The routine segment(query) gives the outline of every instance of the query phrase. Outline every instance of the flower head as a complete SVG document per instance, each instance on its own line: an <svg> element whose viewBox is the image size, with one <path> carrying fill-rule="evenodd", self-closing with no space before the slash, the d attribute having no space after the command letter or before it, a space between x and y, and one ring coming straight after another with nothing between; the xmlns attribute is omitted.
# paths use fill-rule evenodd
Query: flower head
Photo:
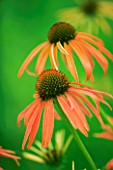
<svg viewBox="0 0 113 170"><path fill-rule="evenodd" d="M76 6L66 8L59 10L57 14L59 19L62 18L62 20L70 23L76 26L77 29L83 31L90 33L98 33L99 31L99 27L105 34L110 33L112 29L107 21L107 19L109 19L113 20L113 2L108 1L104 1L100 0L96 1L95 0L89 1L85 0L87 1L82 1L76 4Z"/></svg>
<svg viewBox="0 0 113 170"><path fill-rule="evenodd" d="M63 157L69 146L71 142L73 137L72 136L71 134L65 142L65 131L63 130L59 130L61 131L57 131L55 135L55 143L53 146L52 142L50 142L47 149L42 148L41 143L37 140L34 142L35 146L31 146L30 151L32 152L23 152L23 156L28 159L39 163L44 163L45 165L45 163L49 165L59 165L61 162Z"/></svg>
<svg viewBox="0 0 113 170"><path fill-rule="evenodd" d="M58 22L52 26L48 34L48 42L45 42L39 45L35 48L31 52L26 59L19 70L18 77L21 77L23 73L25 70L31 75L39 75L43 72L48 55L50 55L50 59L53 70L54 69L58 70L58 56L57 51L59 50L66 65L77 82L79 79L76 66L75 65L76 56L73 56L73 51L76 53L82 64L86 73L86 80L91 79L93 82L93 74L92 72L94 67L93 58L94 57L98 62L102 68L105 74L106 74L108 67L108 62L106 58L104 57L103 53L109 58L113 61L113 55L105 48L103 43L102 40L92 35L86 33L80 32L76 32L75 28L71 25L67 23L63 22ZM36 64L35 70L36 74L31 73L28 69L28 67L31 62L38 53L39 55Z"/></svg>
<svg viewBox="0 0 113 170"><path fill-rule="evenodd" d="M10 150L3 149L1 145L0 147L0 156L1 156L13 159L17 164L19 167L20 164L18 160L22 158L19 157L14 155L16 153L14 151ZM0 169L1 170L2 170L1 166Z"/></svg>
<svg viewBox="0 0 113 170"><path fill-rule="evenodd" d="M94 113L100 122L103 126L103 122L99 113L100 113L100 102L104 103L105 104L111 109L111 108L107 102L103 99L102 95L108 96L112 98L113 98L110 94L107 93L94 90L80 83L75 83L69 82L65 75L59 71L55 70L47 70L42 73L37 80L36 85L36 92L35 96L36 100L28 106L19 114L17 122L19 126L20 125L20 121L24 118L24 122L26 127L26 130L24 138L22 145L22 149L24 149L24 147L29 136L29 140L28 147L29 149L34 140L39 126L41 114L42 114L42 109L44 109L43 123L42 136L42 145L45 149L47 147L51 139L54 127L54 118L59 119L60 119L59 115L58 114L54 108L55 100L57 99L62 109L71 123L75 129L79 129L85 136L88 136L87 131L89 131L89 126L87 121L85 117L85 115L91 117L92 113L91 115L90 109ZM96 105L95 107L90 101L90 99L87 99L84 95L88 96L94 100Z"/></svg>

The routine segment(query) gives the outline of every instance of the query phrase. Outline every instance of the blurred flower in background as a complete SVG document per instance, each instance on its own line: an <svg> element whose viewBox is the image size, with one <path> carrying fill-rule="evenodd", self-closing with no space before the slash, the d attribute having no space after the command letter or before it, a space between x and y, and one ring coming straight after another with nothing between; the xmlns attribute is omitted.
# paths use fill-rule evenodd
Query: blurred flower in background
<svg viewBox="0 0 113 170"><path fill-rule="evenodd" d="M1 156L13 159L17 164L19 167L20 164L18 160L22 159L21 158L17 156L13 155L16 153L14 151L10 150L3 149L1 145L0 148L0 156ZM1 168L0 166L0 170L4 170Z"/></svg>
<svg viewBox="0 0 113 170"><path fill-rule="evenodd" d="M23 157L30 160L40 163L42 163L55 166L60 165L64 165L62 164L63 162L64 156L72 140L73 136L71 134L65 142L65 130L63 129L61 130L56 132L55 134L55 138L54 145L53 144L51 141L46 149L42 148L41 143L37 140L34 142L35 146L31 146L30 151L28 152L23 152Z"/></svg>
<svg viewBox="0 0 113 170"><path fill-rule="evenodd" d="M83 84L79 83L69 82L67 78L64 74L59 71L55 70L47 70L42 73L38 78L36 84L36 91L35 96L36 100L33 102L20 113L17 121L19 126L21 120L24 119L24 123L26 127L26 131L24 137L24 139L22 145L22 149L24 149L24 147L29 136L29 140L28 147L29 149L34 140L39 127L40 119L42 113L42 109L44 109L43 125L42 134L42 145L45 149L47 147L51 139L54 127L54 118L60 119L60 118L56 111L54 107L55 101L57 100L65 114L75 129L79 129L85 136L88 136L89 126L85 116L91 117L92 115L90 111L91 109L103 127L103 122L101 117L100 114L100 102L107 105L110 109L111 109L110 105L103 99L103 95L113 98L113 96L107 93L95 90ZM94 105L91 103L91 99L93 100L95 104ZM89 99L86 98L89 97ZM83 96L86 95L85 97ZM96 108L95 106L96 103Z"/></svg>
<svg viewBox="0 0 113 170"><path fill-rule="evenodd" d="M108 23L107 19L113 20L113 2L109 1L101 0L76 0L75 2L75 6L62 9L57 12L57 17L61 20L68 22L74 25L80 32L80 30L83 31L90 33L98 34L100 28L104 33L109 34L112 30L109 23Z"/></svg>
<svg viewBox="0 0 113 170"><path fill-rule="evenodd" d="M67 23L63 22L58 22L52 26L48 34L48 42L45 42L37 46L28 56L22 65L19 71L18 76L19 77L21 77L24 71L26 70L28 74L32 75L41 74L44 69L46 61L48 57L48 55L50 55L50 59L52 66L52 68L58 70L58 58L57 53L58 49L59 49L66 65L77 82L78 81L79 81L77 70L75 64L76 58L77 57L73 55L73 51L76 53L83 66L86 73L86 80L91 79L93 82L93 73L92 73L94 66L93 57L96 59L102 68L105 75L108 68L108 62L106 58L104 57L103 53L109 58L113 61L113 56L104 46L104 44L102 40L92 35L82 32L76 32L75 28L71 25ZM40 53L37 60L35 68L36 74L32 73L28 70L28 67L31 62L34 58L39 52L41 52Z"/></svg>

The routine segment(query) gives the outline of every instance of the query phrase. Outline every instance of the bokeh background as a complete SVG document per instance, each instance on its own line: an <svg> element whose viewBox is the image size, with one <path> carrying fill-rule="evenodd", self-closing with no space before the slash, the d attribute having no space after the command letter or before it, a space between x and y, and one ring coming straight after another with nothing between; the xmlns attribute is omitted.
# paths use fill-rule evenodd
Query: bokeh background
<svg viewBox="0 0 113 170"><path fill-rule="evenodd" d="M35 83L37 78L28 76L26 73L19 79L17 78L17 74L20 67L22 63L31 50L37 45L42 42L47 41L47 35L49 30L52 25L58 21L56 12L60 9L66 7L75 5L74 1L64 0L46 0L31 0L33 1L25 0L0 0L0 12L1 16L0 21L1 25L0 30L0 82L1 86L0 91L0 145L7 149L15 150L20 157L22 153L21 146L25 130L24 126L22 121L20 129L17 126L17 117L21 110L25 108L28 104L34 100L33 95L35 91ZM100 125L94 116L88 120L91 128L88 139L79 133L80 136L85 145L92 157L98 168L102 167L109 160L113 157L113 141L106 140L102 139L97 139L92 136L94 132L100 132L101 130ZM96 89L108 92L113 95L113 64L109 59L109 68L106 77L103 77L103 71L95 60L95 68L94 70L95 82L93 85L90 81L85 83L85 77L84 71L78 60L77 63L78 72L81 78L81 82L90 85ZM90 169L89 165L76 144L73 140L65 156L62 169L71 170L72 159L75 163L76 170L81 170L85 168ZM0 157L0 166L7 170L32 170L43 170L56 169L55 167L51 167L46 165L39 164L22 158L20 162L22 166L18 167L14 161L6 158ZM104 35L100 30L99 36L104 42L106 47L113 53L113 33L110 35ZM66 135L67 137L70 133L65 124L63 120L59 121L55 121L55 125L54 132L63 128L66 130ZM61 59L59 57L60 63L60 69L68 76L70 80L74 80L66 69ZM113 116L113 111L109 111L109 109L105 106L101 105L104 109L106 113ZM41 134L42 122L36 137L36 139L41 140ZM111 105L113 108L113 100L106 97L106 99ZM112 28L113 28L113 21L108 20ZM31 70L34 64L36 60L31 64ZM46 66L49 68L49 60ZM54 133L52 139L54 141ZM25 150L27 151L27 147Z"/></svg>

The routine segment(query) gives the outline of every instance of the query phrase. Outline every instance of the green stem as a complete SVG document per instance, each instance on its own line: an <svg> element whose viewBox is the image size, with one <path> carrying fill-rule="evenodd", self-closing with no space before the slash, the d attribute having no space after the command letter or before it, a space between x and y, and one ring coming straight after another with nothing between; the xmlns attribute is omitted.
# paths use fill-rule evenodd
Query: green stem
<svg viewBox="0 0 113 170"><path fill-rule="evenodd" d="M108 117L102 108L100 110L102 116L106 121L113 130L113 125L111 121L110 121Z"/></svg>
<svg viewBox="0 0 113 170"><path fill-rule="evenodd" d="M76 131L73 127L72 125L64 113L60 105L57 100L56 98L55 102L58 108L60 113L61 113L61 117L63 118L69 129L73 135L73 136L75 140L82 152L89 163L92 170L97 170L97 169L94 162L93 161L87 150L81 140Z"/></svg>

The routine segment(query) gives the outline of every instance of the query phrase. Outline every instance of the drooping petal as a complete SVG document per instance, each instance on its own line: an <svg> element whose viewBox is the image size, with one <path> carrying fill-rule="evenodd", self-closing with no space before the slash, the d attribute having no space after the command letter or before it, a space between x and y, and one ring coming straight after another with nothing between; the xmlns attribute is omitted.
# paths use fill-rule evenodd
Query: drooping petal
<svg viewBox="0 0 113 170"><path fill-rule="evenodd" d="M66 54L64 55L69 55L67 51L65 49L60 42L61 41L57 42L57 46L61 53Z"/></svg>
<svg viewBox="0 0 113 170"><path fill-rule="evenodd" d="M29 136L33 127L33 125L36 119L38 113L39 113L41 105L41 102L39 102L36 106L29 121L27 125L26 131L24 137L22 145L22 149L24 150L24 147Z"/></svg>
<svg viewBox="0 0 113 170"><path fill-rule="evenodd" d="M28 68L27 66L26 71L28 74L28 75L32 76L36 76L38 74L31 72Z"/></svg>
<svg viewBox="0 0 113 170"><path fill-rule="evenodd" d="M80 94L79 94L75 88L71 87L70 87L68 91L72 92L84 102L94 113L95 115L99 115L98 110L94 107L90 101Z"/></svg>
<svg viewBox="0 0 113 170"><path fill-rule="evenodd" d="M73 42L75 41L70 41L70 44L71 48L75 51L79 58L85 70L86 74L86 78L87 80L91 78L92 74L92 67L89 61L87 56L85 54L83 50L79 45L77 41Z"/></svg>
<svg viewBox="0 0 113 170"><path fill-rule="evenodd" d="M104 45L103 43L102 45L102 41L100 44L100 41L96 41L92 38L83 34L84 35L79 35L79 39L80 38L83 40L87 40L85 41L89 42L97 47L98 47L101 51Z"/></svg>
<svg viewBox="0 0 113 170"><path fill-rule="evenodd" d="M44 42L46 43L43 43L39 45L35 48L33 49L24 62L21 67L18 74L18 77L21 77L23 73L26 69L30 63L34 58L39 51L43 48L46 47L47 43L48 45L48 42Z"/></svg>
<svg viewBox="0 0 113 170"><path fill-rule="evenodd" d="M78 75L75 64L73 59L72 52L68 45L65 43L64 42L64 47L68 53L70 55L67 56L66 54L67 65L71 73L77 82L79 82Z"/></svg>
<svg viewBox="0 0 113 170"><path fill-rule="evenodd" d="M74 114L75 116L74 112L71 111L73 110L71 110L68 102L67 99L62 96L58 96L57 98L60 105L67 117L75 129L76 128L77 128L76 124L76 120Z"/></svg>
<svg viewBox="0 0 113 170"><path fill-rule="evenodd" d="M71 94L74 98L77 103L81 109L83 113L89 117L92 117L92 115L87 107L76 97L76 94L75 96L72 92ZM68 91L68 93L69 93L69 92Z"/></svg>
<svg viewBox="0 0 113 170"><path fill-rule="evenodd" d="M74 109L74 110L78 116L82 123L85 127L87 131L89 130L89 126L85 117L84 114L79 106L76 101L74 97L73 99L73 96L68 92L69 93L65 93L68 99L69 100L73 103Z"/></svg>
<svg viewBox="0 0 113 170"><path fill-rule="evenodd" d="M104 42L99 38L91 34L90 34L83 32L78 32L77 35L77 37L82 36L84 36L94 39L94 41L95 41L102 45L103 46L104 46Z"/></svg>
<svg viewBox="0 0 113 170"><path fill-rule="evenodd" d="M18 115L17 122L18 126L20 126L20 121L27 115L32 112L39 101L40 100L36 100L30 104Z"/></svg>
<svg viewBox="0 0 113 170"><path fill-rule="evenodd" d="M15 152L11 150L6 150L1 147L0 148L0 156L2 156L13 159L17 164L19 167L20 164L18 160L21 159L21 158L15 155L12 155L16 153Z"/></svg>
<svg viewBox="0 0 113 170"><path fill-rule="evenodd" d="M111 129L111 127L106 125L105 128L104 126L105 131L101 133L94 133L94 136L98 138L102 138L110 140L113 140L113 129Z"/></svg>
<svg viewBox="0 0 113 170"><path fill-rule="evenodd" d="M28 149L30 149L30 147L32 144L34 140L39 127L40 120L41 114L43 107L43 103L40 103L40 106L38 111L37 114L36 118L32 126L32 128L30 134L28 146Z"/></svg>
<svg viewBox="0 0 113 170"><path fill-rule="evenodd" d="M75 114L75 111L70 109L69 105L68 104L67 99L62 96L58 96L57 98L59 103L61 106L64 112L74 127L79 129L85 136L88 136L87 132L84 125L83 124L77 114L76 112Z"/></svg>
<svg viewBox="0 0 113 170"><path fill-rule="evenodd" d="M104 72L104 74L106 74L108 67L108 62L106 58L102 55L102 53L95 48L89 44L81 40L81 44L91 53L92 53L92 54L96 59L102 68Z"/></svg>
<svg viewBox="0 0 113 170"><path fill-rule="evenodd" d="M46 45L44 49L43 47L43 49L38 57L36 64L35 71L36 69L36 74L37 72L39 76L44 69L45 64L48 56L49 54L50 47L50 43L49 43L47 44Z"/></svg>
<svg viewBox="0 0 113 170"><path fill-rule="evenodd" d="M53 131L54 125L54 108L52 100L50 100L46 102L45 107L44 116L43 121L43 125L42 140L42 147L46 148L48 145L51 139Z"/></svg>
<svg viewBox="0 0 113 170"><path fill-rule="evenodd" d="M55 54L54 51L54 44L51 45L50 55L50 59L52 66L52 68L58 70L58 66L56 60L55 56L56 57L54 54Z"/></svg>

